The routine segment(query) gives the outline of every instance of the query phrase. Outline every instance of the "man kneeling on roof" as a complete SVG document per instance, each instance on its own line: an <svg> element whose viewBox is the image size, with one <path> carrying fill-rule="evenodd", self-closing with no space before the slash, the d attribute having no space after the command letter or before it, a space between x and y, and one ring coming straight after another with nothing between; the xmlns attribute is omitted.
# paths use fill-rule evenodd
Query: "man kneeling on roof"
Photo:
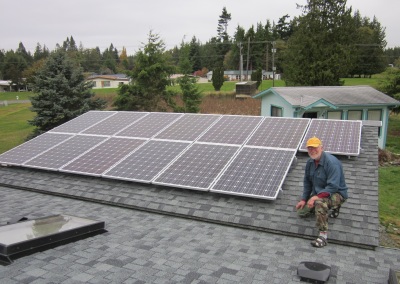
<svg viewBox="0 0 400 284"><path fill-rule="evenodd" d="M313 137L308 140L306 145L310 158L306 164L304 180L304 188L301 201L298 202L296 206L297 212L300 217L306 217L315 212L316 220L316 225L319 231L319 236L311 242L311 245L319 248L327 245L328 221L328 216L335 219L339 214L340 207L348 197L348 188L345 181L342 165L340 161L334 156L323 151L323 146L321 141L318 137ZM330 208L333 211L329 214Z"/></svg>

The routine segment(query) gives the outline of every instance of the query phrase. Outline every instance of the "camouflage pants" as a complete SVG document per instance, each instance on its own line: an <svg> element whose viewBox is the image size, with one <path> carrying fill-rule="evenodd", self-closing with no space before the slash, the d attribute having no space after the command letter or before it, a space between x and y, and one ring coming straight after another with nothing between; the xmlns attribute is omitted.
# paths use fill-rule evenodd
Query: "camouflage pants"
<svg viewBox="0 0 400 284"><path fill-rule="evenodd" d="M302 209L297 210L298 215L301 217L307 217L315 212L316 220L316 225L319 231L328 231L328 220L329 210L337 208L341 206L346 200L338 193L334 193L329 197L316 200L313 208L308 208L306 204Z"/></svg>

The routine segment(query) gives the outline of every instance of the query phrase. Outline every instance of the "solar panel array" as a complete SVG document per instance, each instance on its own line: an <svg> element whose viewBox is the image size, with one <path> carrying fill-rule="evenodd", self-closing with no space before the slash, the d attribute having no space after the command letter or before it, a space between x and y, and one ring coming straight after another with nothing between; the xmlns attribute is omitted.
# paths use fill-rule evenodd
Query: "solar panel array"
<svg viewBox="0 0 400 284"><path fill-rule="evenodd" d="M266 199L276 199L302 139L308 135L313 135L311 129L325 135L326 128L336 131L350 132L350 134L340 133L342 139L334 140L338 143L347 143L349 135L353 137L355 131L360 134L356 124L344 125L330 121L328 125L321 125L313 121L305 136L310 120L304 119L227 115L104 111L90 111L36 138L0 155L0 164L23 166L109 178L148 183ZM352 140L353 146L357 143Z"/></svg>
<svg viewBox="0 0 400 284"><path fill-rule="evenodd" d="M340 155L357 156L360 154L360 145L361 137L362 121L317 119L313 119L310 124L299 150L307 152L306 143L308 139L314 136L318 137L322 142L324 150L331 153Z"/></svg>

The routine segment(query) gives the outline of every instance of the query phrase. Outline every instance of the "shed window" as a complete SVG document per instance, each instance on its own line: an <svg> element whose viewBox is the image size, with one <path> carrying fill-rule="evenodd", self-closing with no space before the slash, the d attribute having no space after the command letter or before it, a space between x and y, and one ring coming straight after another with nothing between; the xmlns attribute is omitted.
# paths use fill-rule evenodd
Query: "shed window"
<svg viewBox="0 0 400 284"><path fill-rule="evenodd" d="M271 106L271 116L276 117L282 117L283 115L283 113L282 108L274 106Z"/></svg>
<svg viewBox="0 0 400 284"><path fill-rule="evenodd" d="M341 120L342 116L342 112L340 111L329 111L327 117L327 119L332 119Z"/></svg>
<svg viewBox="0 0 400 284"><path fill-rule="evenodd" d="M362 111L360 110L349 110L348 113L348 120L362 120Z"/></svg>
<svg viewBox="0 0 400 284"><path fill-rule="evenodd" d="M368 110L368 115L367 120L380 121L382 121L382 111L380 110ZM380 137L381 133L381 127L378 127L378 137Z"/></svg>

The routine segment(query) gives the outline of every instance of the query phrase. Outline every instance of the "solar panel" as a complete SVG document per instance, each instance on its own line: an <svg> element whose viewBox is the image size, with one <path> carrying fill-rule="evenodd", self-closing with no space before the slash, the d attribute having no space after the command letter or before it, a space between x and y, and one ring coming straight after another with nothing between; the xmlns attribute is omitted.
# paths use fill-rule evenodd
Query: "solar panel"
<svg viewBox="0 0 400 284"><path fill-rule="evenodd" d="M119 112L114 115L98 123L82 132L84 134L107 135L113 135L143 117L149 113L143 112Z"/></svg>
<svg viewBox="0 0 400 284"><path fill-rule="evenodd" d="M246 144L247 145L255 146L276 148L297 149L303 137L309 123L311 119L293 118L271 117L266 117L264 120L253 134Z"/></svg>
<svg viewBox="0 0 400 284"><path fill-rule="evenodd" d="M207 190L217 176L237 151L240 147L234 146L219 145L209 144L194 144L186 151L157 178L153 183L201 190Z"/></svg>
<svg viewBox="0 0 400 284"><path fill-rule="evenodd" d="M211 188L209 191L264 199L276 199L283 182L294 158L296 150L246 147L243 147L239 153L224 171Z"/></svg>
<svg viewBox="0 0 400 284"><path fill-rule="evenodd" d="M161 141L151 140L112 168L103 175L104 177L120 179L134 181L145 182L149 183L152 179L170 163L189 145L189 143L183 142Z"/></svg>
<svg viewBox="0 0 400 284"><path fill-rule="evenodd" d="M45 152L23 164L24 166L41 168L46 169L53 170L57 170L64 165L104 140L108 138L105 137L95 136L77 135L72 138Z"/></svg>
<svg viewBox="0 0 400 284"><path fill-rule="evenodd" d="M62 171L78 173L92 175L100 175L141 145L146 142L146 140L122 138L118 138L112 137L96 147L87 152L60 169Z"/></svg>
<svg viewBox="0 0 400 284"><path fill-rule="evenodd" d="M8 151L0 155L0 163L4 164L15 165L20 165L32 158L51 148L64 141L72 137L72 135L68 134L45 133Z"/></svg>
<svg viewBox="0 0 400 284"><path fill-rule="evenodd" d="M244 116L235 116L227 115L229 116L224 116L219 120L204 134L197 141L214 143L233 144L239 145L243 144L250 134L255 128L262 119L262 117Z"/></svg>
<svg viewBox="0 0 400 284"><path fill-rule="evenodd" d="M75 133L76 134L111 116L117 113L118 112L100 111L89 111L84 114L73 119L49 131L50 132Z"/></svg>
<svg viewBox="0 0 400 284"><path fill-rule="evenodd" d="M177 119L182 116L182 114L176 113L151 113L139 121L130 126L116 134L116 136L132 137L143 138L151 138L166 127Z"/></svg>
<svg viewBox="0 0 400 284"><path fill-rule="evenodd" d="M168 127L154 138L161 139L174 140L189 141L193 141L195 140L218 119L220 118L220 115L185 114L178 120Z"/></svg>
<svg viewBox="0 0 400 284"><path fill-rule="evenodd" d="M308 139L314 136L318 137L322 142L325 151L335 154L343 155L356 156L360 154L361 131L362 125L362 121L337 120L323 119L313 119L302 142L301 146L299 150L305 152L307 151L306 144Z"/></svg>

